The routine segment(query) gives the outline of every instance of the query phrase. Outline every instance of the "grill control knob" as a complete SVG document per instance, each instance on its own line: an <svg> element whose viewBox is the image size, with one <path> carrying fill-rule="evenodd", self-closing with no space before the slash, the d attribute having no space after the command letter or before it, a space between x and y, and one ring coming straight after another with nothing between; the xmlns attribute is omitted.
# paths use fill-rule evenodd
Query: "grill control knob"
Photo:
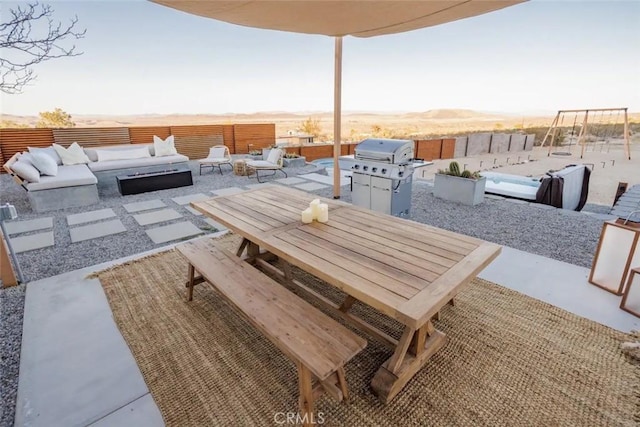
<svg viewBox="0 0 640 427"><path fill-rule="evenodd" d="M399 171L398 174L399 177L402 177L404 172L403 171Z"/></svg>
<svg viewBox="0 0 640 427"><path fill-rule="evenodd" d="M382 174L386 174L387 171L388 170L383 168L381 171Z"/></svg>
<svg viewBox="0 0 640 427"><path fill-rule="evenodd" d="M366 171L368 170L368 166L363 166L363 170Z"/></svg>
<svg viewBox="0 0 640 427"><path fill-rule="evenodd" d="M356 164L352 167L355 169L359 169L359 165L357 164Z"/></svg>
<svg viewBox="0 0 640 427"><path fill-rule="evenodd" d="M373 173L377 172L377 167L373 167L372 170L372 172L375 172Z"/></svg>

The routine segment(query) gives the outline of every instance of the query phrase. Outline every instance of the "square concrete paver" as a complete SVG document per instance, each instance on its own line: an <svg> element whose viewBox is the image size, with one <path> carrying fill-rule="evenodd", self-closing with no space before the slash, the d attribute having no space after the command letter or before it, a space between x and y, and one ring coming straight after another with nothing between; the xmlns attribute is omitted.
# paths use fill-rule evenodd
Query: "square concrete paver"
<svg viewBox="0 0 640 427"><path fill-rule="evenodd" d="M329 187L328 186L323 184L311 182L311 183L296 185L295 188L306 191L313 191L325 188Z"/></svg>
<svg viewBox="0 0 640 427"><path fill-rule="evenodd" d="M204 233L203 231L190 222L185 221L179 223L153 228L145 231L154 243L158 244L194 236Z"/></svg>
<svg viewBox="0 0 640 427"><path fill-rule="evenodd" d="M228 229L225 226L217 222L210 218L206 218L204 221L210 225L218 230L218 231L222 231Z"/></svg>
<svg viewBox="0 0 640 427"><path fill-rule="evenodd" d="M102 222L84 226L72 228L69 230L72 243L93 239L110 235L126 232L126 229L120 220L112 220L110 221Z"/></svg>
<svg viewBox="0 0 640 427"><path fill-rule="evenodd" d="M252 189L268 187L273 187L274 185L275 184L267 183L253 183L255 184L250 184L246 185L246 187Z"/></svg>
<svg viewBox="0 0 640 427"><path fill-rule="evenodd" d="M143 226L156 223L169 221L175 219L184 217L183 215L172 209L163 209L160 210L139 214L133 216L138 223Z"/></svg>
<svg viewBox="0 0 640 427"><path fill-rule="evenodd" d="M159 199L153 199L155 200L144 201L126 204L123 205L123 206L127 212L132 213L141 211L161 208L167 205Z"/></svg>
<svg viewBox="0 0 640 427"><path fill-rule="evenodd" d="M211 191L211 193L212 193L218 196L226 196L240 193L245 191L247 191L243 189L238 187L227 187L229 188L225 188Z"/></svg>
<svg viewBox="0 0 640 427"><path fill-rule="evenodd" d="M284 178L275 180L276 182L287 185L302 184L300 183L308 182L307 180L296 177L286 177L288 178Z"/></svg>
<svg viewBox="0 0 640 427"><path fill-rule="evenodd" d="M111 218L116 216L115 212L111 209L104 209L100 210L93 211L70 215L67 216L67 222L69 226L81 224L89 222L98 221L104 219Z"/></svg>
<svg viewBox="0 0 640 427"><path fill-rule="evenodd" d="M45 218L39 218L31 220L23 221L15 221L5 222L5 227L8 234L10 235L34 231L38 230L49 229L53 227L53 221L52 217L47 217Z"/></svg>
<svg viewBox="0 0 640 427"><path fill-rule="evenodd" d="M211 198L211 196L205 194L199 193L195 193L197 194L193 194L170 199L176 203L176 204L183 205L189 204L191 202L206 200Z"/></svg>
<svg viewBox="0 0 640 427"><path fill-rule="evenodd" d="M54 245L54 235L53 231L47 231L49 232L40 233L32 235L12 238L10 240L15 253L20 253L34 250L52 246Z"/></svg>
<svg viewBox="0 0 640 427"><path fill-rule="evenodd" d="M186 209L194 215L197 216L202 216L202 213L193 208L194 207L188 206L184 206L185 208Z"/></svg>

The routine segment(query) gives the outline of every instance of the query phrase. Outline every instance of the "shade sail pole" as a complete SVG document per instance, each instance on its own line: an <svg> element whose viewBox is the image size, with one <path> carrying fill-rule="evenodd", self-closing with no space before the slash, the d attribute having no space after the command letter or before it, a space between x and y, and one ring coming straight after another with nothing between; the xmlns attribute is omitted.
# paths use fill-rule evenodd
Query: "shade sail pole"
<svg viewBox="0 0 640 427"><path fill-rule="evenodd" d="M340 178L341 172L339 166L339 158L341 151L341 96L342 74L342 36L335 37L335 61L334 78L335 82L334 87L334 169L334 199L340 199Z"/></svg>

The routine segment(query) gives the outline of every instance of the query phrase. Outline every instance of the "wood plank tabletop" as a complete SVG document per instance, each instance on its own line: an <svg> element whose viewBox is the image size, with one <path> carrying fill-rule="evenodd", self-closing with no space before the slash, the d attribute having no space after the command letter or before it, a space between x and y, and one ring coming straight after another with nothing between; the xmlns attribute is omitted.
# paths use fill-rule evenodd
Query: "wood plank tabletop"
<svg viewBox="0 0 640 427"><path fill-rule="evenodd" d="M194 208L256 244L365 303L411 327L419 328L435 314L501 252L501 246L416 222L385 215L338 201L320 198L329 205L329 222L304 224L300 220L301 211L317 196L282 186L273 186L192 203Z"/></svg>

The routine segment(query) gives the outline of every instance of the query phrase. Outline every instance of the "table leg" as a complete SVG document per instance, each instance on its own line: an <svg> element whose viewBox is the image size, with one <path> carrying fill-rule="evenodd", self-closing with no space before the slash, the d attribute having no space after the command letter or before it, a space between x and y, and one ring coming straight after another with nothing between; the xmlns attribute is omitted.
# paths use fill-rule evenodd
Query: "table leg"
<svg viewBox="0 0 640 427"><path fill-rule="evenodd" d="M388 403L398 394L407 383L426 363L430 357L438 351L446 342L445 334L435 329L430 321L417 330L406 326L402 336L393 354L378 370L371 383L372 389L381 401Z"/></svg>
<svg viewBox="0 0 640 427"><path fill-rule="evenodd" d="M249 243L250 243L248 239L244 238L243 239L236 252L236 254L239 258L240 257Z"/></svg>
<svg viewBox="0 0 640 427"><path fill-rule="evenodd" d="M195 269L193 265L189 263L188 268L188 283L187 300L192 302L193 298L193 291L195 283L194 284Z"/></svg>

